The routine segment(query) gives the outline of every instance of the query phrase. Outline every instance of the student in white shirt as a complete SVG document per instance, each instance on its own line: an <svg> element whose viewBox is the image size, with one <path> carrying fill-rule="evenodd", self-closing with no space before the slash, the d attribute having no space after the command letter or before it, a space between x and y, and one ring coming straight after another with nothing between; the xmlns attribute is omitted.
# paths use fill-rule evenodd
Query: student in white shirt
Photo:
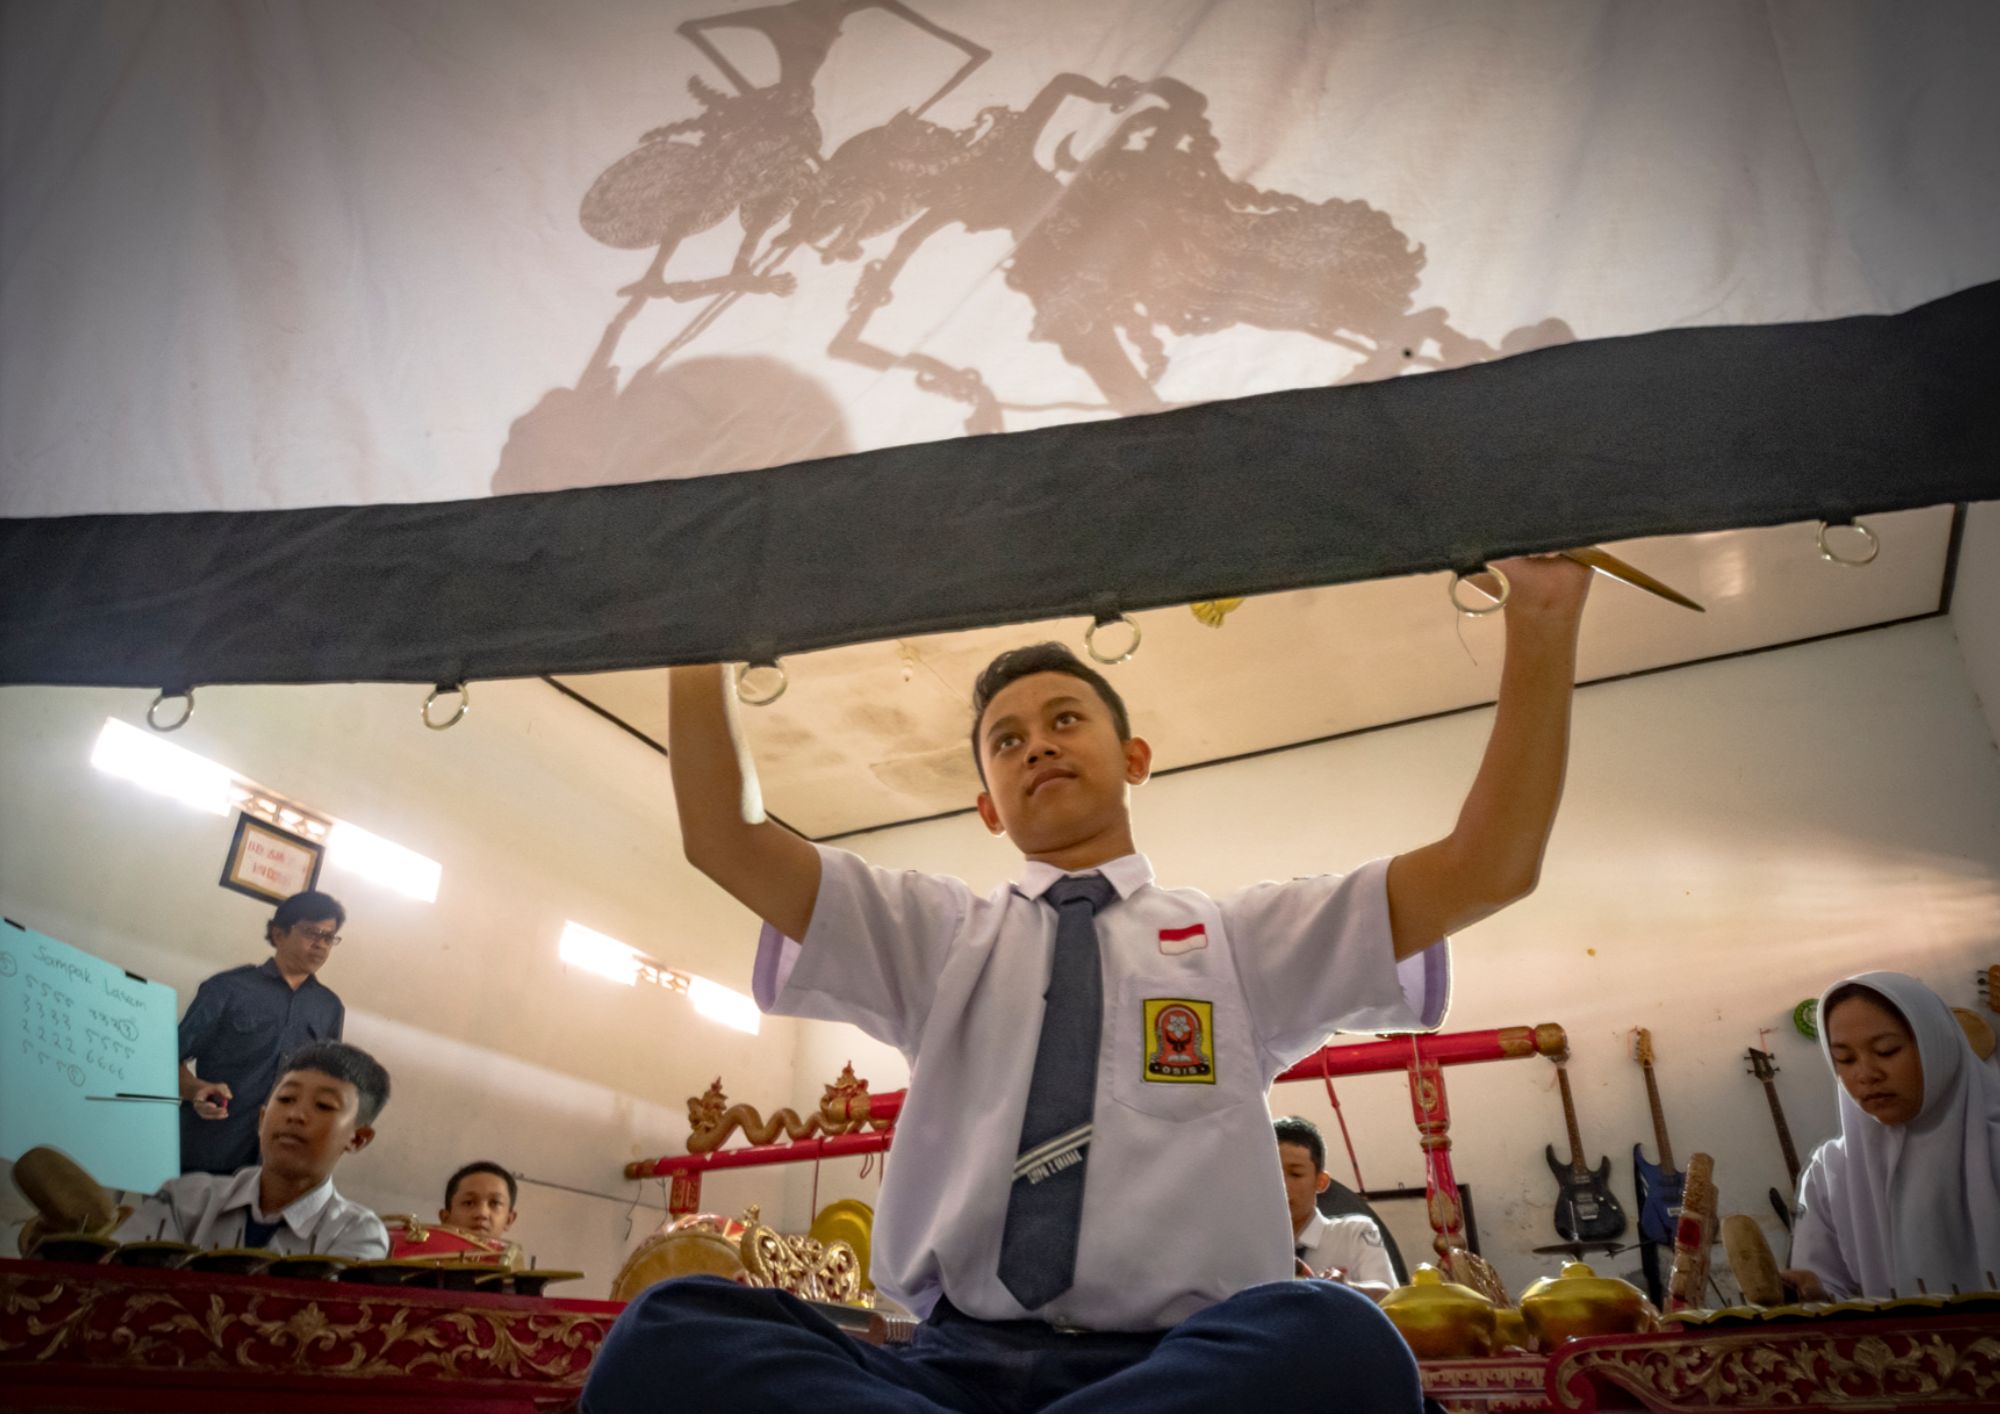
<svg viewBox="0 0 2000 1414"><path fill-rule="evenodd" d="M665 1389L688 1406L837 1410L1222 1409L1293 1397L1324 1411L1417 1410L1421 1399L1414 1360L1371 1301L1331 1282L1297 1281L1266 1089L1273 1076L1335 1029L1406 1030L1438 1025L1446 1002L1445 938L1533 889L1562 790L1578 629L1590 572L1568 560L1509 560L1508 644L1494 726L1479 773L1448 837L1350 874L1257 885L1223 898L1159 886L1133 842L1129 791L1148 777L1151 755L1109 683L1057 644L1021 649L995 660L974 690L973 733L981 819L1025 856L1019 879L981 898L956 879L875 868L842 850L814 846L763 817L735 736L721 667L675 668L670 679L670 759L686 857L764 920L754 990L766 1011L850 1022L905 1053L913 1072L874 1226L874 1281L926 1319L907 1350L864 1347L784 1294L694 1277L660 1284L629 1306L598 1353L582 1402L589 1414L655 1409Z"/></svg>
<svg viewBox="0 0 2000 1414"><path fill-rule="evenodd" d="M333 1186L332 1175L341 1157L367 1147L374 1137L374 1122L389 1097L389 1074L368 1053L352 1045L326 1041L300 1049L288 1057L257 1121L261 1163L230 1174L186 1173L172 1180L139 1207L115 1235L121 1241L167 1239L207 1248L249 1247L290 1255L313 1253L361 1259L386 1258L389 1248L386 1229L375 1213L342 1197Z"/></svg>
<svg viewBox="0 0 2000 1414"><path fill-rule="evenodd" d="M1379 1302L1398 1284L1379 1226L1363 1213L1328 1215L1320 1211L1317 1200L1332 1182L1325 1168L1325 1142L1316 1125L1303 1118L1288 1116L1274 1122L1296 1257L1304 1269L1299 1275L1340 1281Z"/></svg>

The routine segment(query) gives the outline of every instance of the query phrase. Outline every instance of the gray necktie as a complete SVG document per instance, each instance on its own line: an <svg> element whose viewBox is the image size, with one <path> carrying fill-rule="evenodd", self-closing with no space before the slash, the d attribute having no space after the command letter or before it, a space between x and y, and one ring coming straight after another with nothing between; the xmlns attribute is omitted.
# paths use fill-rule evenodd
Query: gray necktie
<svg viewBox="0 0 2000 1414"><path fill-rule="evenodd" d="M1058 915L1053 964L1003 1232L998 1270L1001 1282L1026 1310L1038 1309L1073 1285L1089 1143L1091 1138L1103 1004L1103 984L1094 914L1117 896L1114 886L1099 873L1059 879L1042 895Z"/></svg>

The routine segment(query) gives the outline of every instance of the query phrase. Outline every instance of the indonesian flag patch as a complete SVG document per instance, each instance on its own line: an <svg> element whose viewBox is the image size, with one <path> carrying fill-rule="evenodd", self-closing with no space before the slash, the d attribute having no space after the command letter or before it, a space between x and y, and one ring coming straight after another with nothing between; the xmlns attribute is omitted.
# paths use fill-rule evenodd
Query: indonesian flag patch
<svg viewBox="0 0 2000 1414"><path fill-rule="evenodd" d="M1200 949L1204 949L1209 945L1204 923L1196 923L1179 928L1161 929L1158 935L1160 952L1164 955L1177 955Z"/></svg>

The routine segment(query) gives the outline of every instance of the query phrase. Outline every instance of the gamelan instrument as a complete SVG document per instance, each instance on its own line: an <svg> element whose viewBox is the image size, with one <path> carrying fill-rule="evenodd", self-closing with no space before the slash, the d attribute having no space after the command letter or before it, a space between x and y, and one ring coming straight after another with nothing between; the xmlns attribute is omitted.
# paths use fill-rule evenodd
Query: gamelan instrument
<svg viewBox="0 0 2000 1414"><path fill-rule="evenodd" d="M424 1222L412 1215L384 1215L382 1220L390 1238L390 1260L445 1265L464 1265L509 1270L527 1266L526 1260L519 1245L505 1239L488 1237L450 1224Z"/></svg>
<svg viewBox="0 0 2000 1414"><path fill-rule="evenodd" d="M1691 1156L1685 1175L1682 1206L1676 1225L1674 1259L1668 1283L1667 1304L1674 1311L1700 1307L1708 1275L1720 1196L1713 1182L1713 1158L1699 1151Z"/></svg>
<svg viewBox="0 0 2000 1414"><path fill-rule="evenodd" d="M762 1223L758 1206L752 1204L741 1221L714 1214L690 1214L671 1220L633 1252L612 1282L612 1299L628 1300L660 1280L697 1274L714 1275L755 1287L775 1287L806 1300L841 1305L872 1305L872 1298L863 1294L860 1263L854 1250L842 1239L824 1243L814 1238L782 1235Z"/></svg>
<svg viewBox="0 0 2000 1414"><path fill-rule="evenodd" d="M1786 1288L1768 1243L1754 1219L1744 1214L1733 1214L1723 1218L1721 1227L1724 1250L1745 1302L1752 1305L1769 1307L1783 1304L1787 1298Z"/></svg>
<svg viewBox="0 0 2000 1414"><path fill-rule="evenodd" d="M16 1241L23 1257L43 1253L48 1260L97 1262L118 1246L112 1236L134 1209L115 1204L110 1193L68 1155L50 1146L35 1146L20 1154L10 1174L18 1191L35 1208L35 1216L24 1223Z"/></svg>
<svg viewBox="0 0 2000 1414"><path fill-rule="evenodd" d="M1603 1155L1594 1171L1586 1164L1576 1112L1566 1070L1567 1050L1554 1058L1565 1117L1570 1157L1567 1164L1557 1158L1553 1145L1545 1146L1546 1161L1560 1188L1554 1216L1555 1229L1568 1241L1602 1241L1617 1237L1626 1230L1626 1216L1609 1188L1610 1159Z"/></svg>
<svg viewBox="0 0 2000 1414"><path fill-rule="evenodd" d="M1801 1167L1775 1084L1775 1078L1778 1068L1771 1053L1753 1047L1746 1052L1750 1070L1763 1085L1787 1171L1791 1194L1797 1194ZM1792 1229L1794 1211L1792 1199L1773 1188L1768 1190L1769 1201L1787 1231Z"/></svg>
<svg viewBox="0 0 2000 1414"><path fill-rule="evenodd" d="M1635 1033L1635 1057L1643 1072L1659 1159L1657 1166L1643 1158L1642 1145L1634 1143L1632 1155L1639 1212L1637 1222L1641 1238L1650 1243L1672 1244L1685 1177L1675 1166L1654 1071L1652 1044L1649 1029L1640 1026Z"/></svg>

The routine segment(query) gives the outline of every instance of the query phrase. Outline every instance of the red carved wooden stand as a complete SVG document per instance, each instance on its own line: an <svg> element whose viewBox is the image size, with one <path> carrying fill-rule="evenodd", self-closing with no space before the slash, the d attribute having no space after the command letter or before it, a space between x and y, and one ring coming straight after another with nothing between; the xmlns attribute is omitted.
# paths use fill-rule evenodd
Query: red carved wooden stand
<svg viewBox="0 0 2000 1414"><path fill-rule="evenodd" d="M571 1408L595 1351L623 1304L22 1261L0 1261L0 1408L27 1410L145 1410L153 1412L332 1414L364 1406L375 1414L542 1414Z"/></svg>
<svg viewBox="0 0 2000 1414"><path fill-rule="evenodd" d="M598 1345L620 1309L620 1304L0 1260L0 1410L147 1410L151 1414L333 1414L363 1408L375 1414L555 1414L571 1408ZM1648 1409L1662 1414L1803 1409L2000 1411L2000 1311L1960 1311L1604 1337L1567 1343L1553 1355L1426 1363L1425 1391L1455 1414Z"/></svg>
<svg viewBox="0 0 2000 1414"><path fill-rule="evenodd" d="M1464 1032L1438 1033L1326 1046L1276 1077L1276 1083L1328 1081L1333 1077L1404 1070L1408 1076L1415 1119L1425 1157L1429 1215L1438 1252L1464 1246L1463 1210L1450 1159L1449 1112L1442 1067L1560 1053L1567 1043L1561 1027L1548 1023ZM804 1162L882 1152L891 1148L894 1123L906 1096L905 1090L867 1097L865 1114L892 1127L866 1132L633 1161L625 1166L626 1178L670 1178L669 1211L676 1216L700 1211L701 1175L710 1170Z"/></svg>

